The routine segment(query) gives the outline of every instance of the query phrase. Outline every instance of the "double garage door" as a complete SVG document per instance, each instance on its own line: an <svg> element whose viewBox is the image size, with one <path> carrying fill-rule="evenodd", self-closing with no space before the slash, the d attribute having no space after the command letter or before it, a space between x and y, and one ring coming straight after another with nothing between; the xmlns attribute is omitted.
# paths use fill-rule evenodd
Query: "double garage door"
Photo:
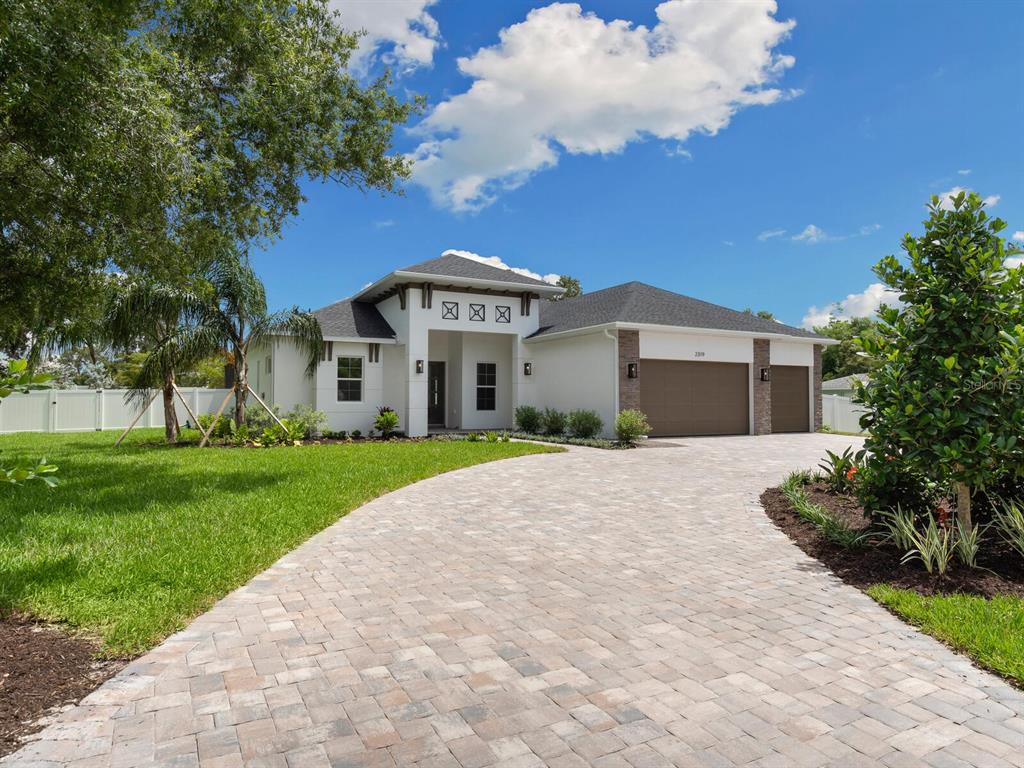
<svg viewBox="0 0 1024 768"><path fill-rule="evenodd" d="M647 416L654 436L721 435L750 434L749 414L750 377L748 364L644 359L640 361L640 408ZM772 432L808 431L808 368L800 366L772 366Z"/></svg>

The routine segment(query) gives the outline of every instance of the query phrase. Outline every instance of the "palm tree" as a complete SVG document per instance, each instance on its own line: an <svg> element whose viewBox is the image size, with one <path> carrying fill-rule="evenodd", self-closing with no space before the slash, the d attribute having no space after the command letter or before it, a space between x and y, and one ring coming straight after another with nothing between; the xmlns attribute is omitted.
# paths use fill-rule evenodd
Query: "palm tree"
<svg viewBox="0 0 1024 768"><path fill-rule="evenodd" d="M194 363L204 355L195 356L199 350L184 348L175 342L205 313L206 303L202 294L192 290L191 286L182 287L161 283L135 281L124 284L114 295L107 309L103 322L105 334L114 345L127 349L138 346L150 350L133 382L127 399L143 404L152 388L159 388L162 392L166 438L169 443L176 443L180 432L174 403L176 372Z"/></svg>
<svg viewBox="0 0 1024 768"><path fill-rule="evenodd" d="M248 391L248 353L252 348L273 337L288 337L307 358L306 374L312 376L319 364L323 343L321 327L315 316L297 308L268 314L265 288L246 258L228 257L217 261L207 272L210 294L195 324L182 328L182 332L167 342L196 360L226 346L234 358L235 423L239 426L245 423L246 403Z"/></svg>

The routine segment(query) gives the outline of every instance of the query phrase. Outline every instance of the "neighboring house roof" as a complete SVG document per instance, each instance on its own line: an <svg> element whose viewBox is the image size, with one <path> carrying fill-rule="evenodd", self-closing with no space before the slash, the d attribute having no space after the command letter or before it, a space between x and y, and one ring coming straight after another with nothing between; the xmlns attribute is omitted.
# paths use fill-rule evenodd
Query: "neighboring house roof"
<svg viewBox="0 0 1024 768"><path fill-rule="evenodd" d="M373 303L345 299L312 312L321 324L322 333L326 337L384 339L392 339L397 335Z"/></svg>
<svg viewBox="0 0 1024 768"><path fill-rule="evenodd" d="M867 383L869 379L869 375L864 373L860 373L828 380L822 382L822 390L852 390L854 387L854 381L858 381L863 383Z"/></svg>
<svg viewBox="0 0 1024 768"><path fill-rule="evenodd" d="M617 323L655 325L730 331L753 334L769 334L830 341L814 333L762 318L750 313L737 311L662 289L640 282L631 282L556 302L539 302L540 328L531 338L590 327Z"/></svg>

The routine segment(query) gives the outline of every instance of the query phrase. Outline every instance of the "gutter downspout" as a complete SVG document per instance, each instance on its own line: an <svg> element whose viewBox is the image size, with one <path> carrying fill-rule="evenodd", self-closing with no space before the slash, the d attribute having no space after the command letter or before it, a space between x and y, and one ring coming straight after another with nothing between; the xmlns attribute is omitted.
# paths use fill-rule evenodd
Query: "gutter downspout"
<svg viewBox="0 0 1024 768"><path fill-rule="evenodd" d="M613 408L616 418L619 413L619 377L618 342L617 331L611 327L604 329L604 335L613 342L612 356L613 358Z"/></svg>

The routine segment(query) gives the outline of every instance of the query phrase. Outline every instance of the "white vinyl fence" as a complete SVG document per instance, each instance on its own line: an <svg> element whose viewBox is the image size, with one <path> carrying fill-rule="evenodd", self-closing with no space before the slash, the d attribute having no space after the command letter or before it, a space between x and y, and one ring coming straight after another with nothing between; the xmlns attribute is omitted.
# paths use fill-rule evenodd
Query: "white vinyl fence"
<svg viewBox="0 0 1024 768"><path fill-rule="evenodd" d="M862 431L859 422L861 415L867 411L862 406L855 403L849 398L836 395L822 395L822 407L823 425L828 427L835 431L859 433Z"/></svg>
<svg viewBox="0 0 1024 768"><path fill-rule="evenodd" d="M76 432L126 428L139 412L143 403L125 403L126 389L96 390L53 390L35 391L23 394L12 394L0 401L0 433L27 432ZM229 389L181 388L181 392L196 414L215 413ZM158 395L138 422L137 427L160 427L164 425L162 395ZM179 423L183 425L192 418L176 396L175 405Z"/></svg>

